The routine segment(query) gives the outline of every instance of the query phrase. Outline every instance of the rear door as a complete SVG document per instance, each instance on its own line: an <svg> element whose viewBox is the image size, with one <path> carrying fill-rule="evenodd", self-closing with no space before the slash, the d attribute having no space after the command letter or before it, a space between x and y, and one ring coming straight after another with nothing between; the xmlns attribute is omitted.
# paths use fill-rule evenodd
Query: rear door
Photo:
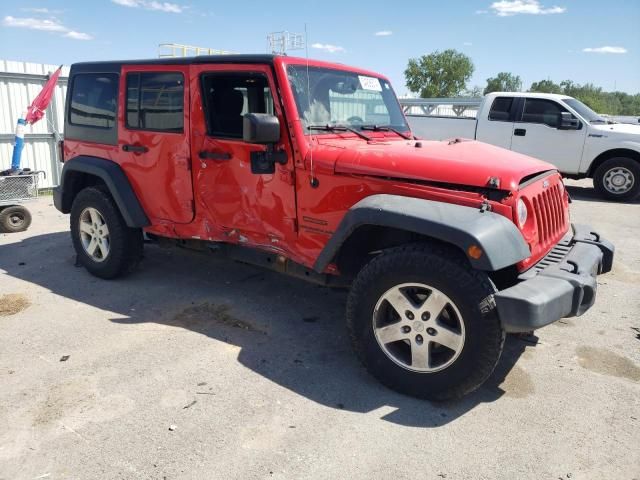
<svg viewBox="0 0 640 480"><path fill-rule="evenodd" d="M284 248L288 241L292 241L296 233L296 206L294 180L293 154L286 127L286 123L280 103L274 100L277 96L277 90L270 66L266 65L191 65L192 113L192 149L197 207L211 220L211 238L222 238L226 241L253 244L275 249ZM276 164L274 174L251 173L251 156L266 150L266 146L243 142L243 116L248 113L265 113L275 115L279 118L281 132L279 143L270 147L287 155L286 164Z"/></svg>
<svg viewBox="0 0 640 480"><path fill-rule="evenodd" d="M152 221L168 221L178 223L189 223L194 217L193 190L191 177L188 66L174 65L124 65L122 69L120 95L120 116L119 155L123 160L122 164L141 201L143 208Z"/></svg>
<svg viewBox="0 0 640 480"><path fill-rule="evenodd" d="M578 173L587 130L582 124L579 130L564 130L558 129L560 122L560 113L569 111L555 100L540 98L525 98L521 115L513 125L512 150L544 160L553 164L563 173Z"/></svg>
<svg viewBox="0 0 640 480"><path fill-rule="evenodd" d="M476 134L476 140L508 149L512 148L511 147L513 126L518 104L520 100L516 97L510 96L496 96L492 101L488 115L484 108L481 113L488 116L484 118L478 118Z"/></svg>

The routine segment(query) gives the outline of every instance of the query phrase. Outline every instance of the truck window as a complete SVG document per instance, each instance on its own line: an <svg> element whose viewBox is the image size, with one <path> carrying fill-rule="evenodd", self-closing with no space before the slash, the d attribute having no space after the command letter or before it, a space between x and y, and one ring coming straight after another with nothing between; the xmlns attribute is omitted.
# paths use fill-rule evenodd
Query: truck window
<svg viewBox="0 0 640 480"><path fill-rule="evenodd" d="M493 102L489 114L489 120L496 121L510 121L510 114L514 98L515 97L496 97Z"/></svg>
<svg viewBox="0 0 640 480"><path fill-rule="evenodd" d="M182 132L184 121L184 78L181 72L152 72L144 73L127 73L126 127L130 129L137 129L172 132Z"/></svg>
<svg viewBox="0 0 640 480"><path fill-rule="evenodd" d="M93 73L91 74L78 74L74 75L71 88L71 105L69 111L69 122L73 125L109 129L115 127L117 101L118 79L117 74Z"/></svg>
<svg viewBox="0 0 640 480"><path fill-rule="evenodd" d="M274 114L274 102L267 78L263 74L248 72L250 73L234 73L230 74L206 73L202 75L201 80L202 94L208 135L216 137L231 138L243 138L243 116L248 113L261 113Z"/></svg>
<svg viewBox="0 0 640 480"><path fill-rule="evenodd" d="M555 101L545 99L531 98L526 98L523 113L521 121L525 123L533 123L544 124L554 128L558 126L561 112L567 112L567 110Z"/></svg>

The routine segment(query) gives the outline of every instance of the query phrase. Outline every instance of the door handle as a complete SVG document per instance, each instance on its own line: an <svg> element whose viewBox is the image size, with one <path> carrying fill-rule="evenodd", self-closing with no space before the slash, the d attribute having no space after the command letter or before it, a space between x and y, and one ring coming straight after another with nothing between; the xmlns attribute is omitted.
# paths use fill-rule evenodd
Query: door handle
<svg viewBox="0 0 640 480"><path fill-rule="evenodd" d="M517 127L514 131L514 135L517 136L525 136L526 134L526 129L518 128Z"/></svg>
<svg viewBox="0 0 640 480"><path fill-rule="evenodd" d="M216 160L218 161L229 160L232 158L231 154L226 152L204 151L199 151L199 158L203 160Z"/></svg>
<svg viewBox="0 0 640 480"><path fill-rule="evenodd" d="M122 150L126 152L143 153L147 152L148 148L144 146L140 145L134 145L126 144L122 146Z"/></svg>

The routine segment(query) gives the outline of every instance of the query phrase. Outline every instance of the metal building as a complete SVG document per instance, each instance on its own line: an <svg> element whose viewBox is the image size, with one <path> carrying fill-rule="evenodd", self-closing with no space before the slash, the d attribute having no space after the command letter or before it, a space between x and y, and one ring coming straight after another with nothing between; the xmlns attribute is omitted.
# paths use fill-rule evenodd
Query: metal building
<svg viewBox="0 0 640 480"><path fill-rule="evenodd" d="M17 121L41 89L50 74L56 70L59 65L52 65L0 60L0 170L8 169L10 166ZM41 180L40 187L46 188L58 185L62 166L58 160L57 140L62 138L63 128L64 108L69 68L64 66L52 100L45 113L45 117L34 125L28 125L25 130L25 145L22 155L22 167L27 167L33 170L43 170L46 174L46 179Z"/></svg>

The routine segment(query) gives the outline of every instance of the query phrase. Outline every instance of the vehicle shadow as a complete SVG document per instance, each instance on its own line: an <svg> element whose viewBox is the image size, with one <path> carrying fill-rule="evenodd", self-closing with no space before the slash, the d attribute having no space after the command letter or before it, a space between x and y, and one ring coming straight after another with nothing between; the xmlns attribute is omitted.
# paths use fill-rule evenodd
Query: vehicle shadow
<svg viewBox="0 0 640 480"><path fill-rule="evenodd" d="M640 204L640 197L632 201L618 202L604 198L592 187L588 187L572 185L566 185L566 188L571 198L575 200L581 200L593 202L604 203L613 203Z"/></svg>
<svg viewBox="0 0 640 480"><path fill-rule="evenodd" d="M382 386L362 368L351 349L344 323L346 292L317 286L286 276L203 254L149 245L145 247L145 259L136 273L116 281L105 281L92 277L82 268L76 267L68 231L34 236L0 248L0 268L13 277L39 285L60 296L117 314L110 321L121 324L156 323L185 329L240 347L237 361L245 367L279 385L322 405L360 413L377 411L381 419L402 425L421 427L438 427L456 420L481 403L494 402L505 394L503 383L522 353L536 341L535 336L525 340L508 336L503 356L491 378L477 391L455 402L432 403L401 395Z"/></svg>

